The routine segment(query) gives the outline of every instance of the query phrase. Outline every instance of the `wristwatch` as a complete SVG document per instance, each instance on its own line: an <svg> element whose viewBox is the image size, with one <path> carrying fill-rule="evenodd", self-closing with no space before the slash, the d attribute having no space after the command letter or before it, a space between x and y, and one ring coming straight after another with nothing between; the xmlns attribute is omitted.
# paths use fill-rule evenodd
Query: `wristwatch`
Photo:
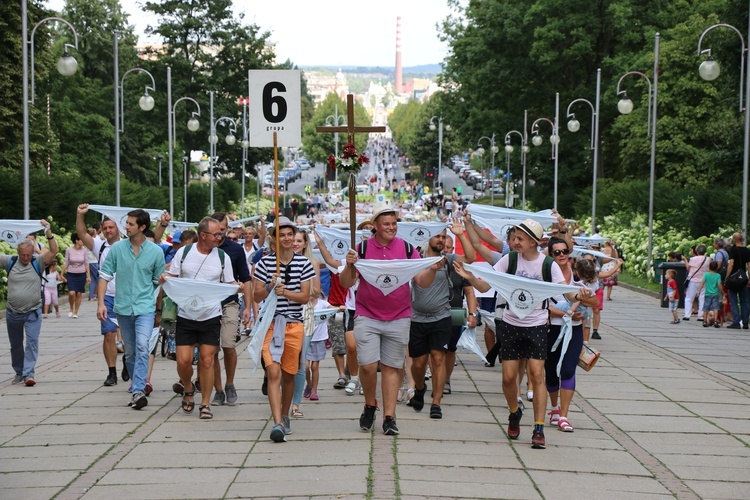
<svg viewBox="0 0 750 500"><path fill-rule="evenodd" d="M476 312L471 312L467 314L470 316L472 316L476 318L478 316Z"/></svg>

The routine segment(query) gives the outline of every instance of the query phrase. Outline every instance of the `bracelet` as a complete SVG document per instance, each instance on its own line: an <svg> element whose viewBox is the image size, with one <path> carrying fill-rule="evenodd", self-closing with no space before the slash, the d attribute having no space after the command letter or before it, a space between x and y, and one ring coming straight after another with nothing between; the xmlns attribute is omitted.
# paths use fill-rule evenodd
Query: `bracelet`
<svg viewBox="0 0 750 500"><path fill-rule="evenodd" d="M569 232L566 230L564 231L562 230L557 231L561 234L566 234Z"/></svg>
<svg viewBox="0 0 750 500"><path fill-rule="evenodd" d="M53 236L47 236L47 239L50 240L54 239L55 238L54 234Z"/></svg>
<svg viewBox="0 0 750 500"><path fill-rule="evenodd" d="M579 298L579 294L577 293L574 297L575 300L577 301L581 300Z"/></svg>
<svg viewBox="0 0 750 500"><path fill-rule="evenodd" d="M164 228L168 227L168 224L160 223L161 227L165 227Z"/></svg>

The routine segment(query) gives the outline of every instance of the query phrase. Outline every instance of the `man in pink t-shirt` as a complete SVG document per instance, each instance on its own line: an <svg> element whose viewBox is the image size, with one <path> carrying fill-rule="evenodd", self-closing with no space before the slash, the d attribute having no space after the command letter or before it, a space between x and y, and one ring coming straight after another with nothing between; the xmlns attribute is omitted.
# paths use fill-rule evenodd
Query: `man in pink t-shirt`
<svg viewBox="0 0 750 500"><path fill-rule="evenodd" d="M368 432L372 427L377 409L376 391L378 362L381 368L382 397L384 413L383 430L386 435L395 435L399 433L395 420L395 413L398 389L401 383L399 371L403 367L408 343L411 319L411 301L408 281L386 296L378 289L362 278L357 293L354 326L354 333L357 349L360 379L365 398L364 411L360 417L360 428ZM397 218L395 209L387 204L380 204L375 207L373 215L374 236L367 241L364 258L370 260L419 259L418 250L397 237ZM357 247L357 252L350 251L346 258L346 267L340 275L340 285L345 288L353 286L359 275L354 265L361 250L361 242ZM430 287L434 274L428 275L426 270L422 270L414 278L421 287ZM411 250L407 256L407 249Z"/></svg>

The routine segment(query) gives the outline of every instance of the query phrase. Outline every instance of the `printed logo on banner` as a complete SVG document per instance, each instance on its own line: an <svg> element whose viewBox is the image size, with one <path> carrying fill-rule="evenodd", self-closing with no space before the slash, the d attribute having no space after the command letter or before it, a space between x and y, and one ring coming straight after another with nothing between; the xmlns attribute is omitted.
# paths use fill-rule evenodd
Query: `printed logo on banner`
<svg viewBox="0 0 750 500"><path fill-rule="evenodd" d="M399 280L397 276L390 274L380 274L376 279L376 286L383 290L387 290L398 286Z"/></svg>
<svg viewBox="0 0 750 500"><path fill-rule="evenodd" d="M13 231L7 230L2 232L2 239L6 241L13 246L16 246L21 240L21 235L19 231Z"/></svg>
<svg viewBox="0 0 750 500"><path fill-rule="evenodd" d="M203 311L201 310L207 309L207 307L205 299L199 296L193 296L188 302L181 306L182 307L189 311L196 312Z"/></svg>
<svg viewBox="0 0 750 500"><path fill-rule="evenodd" d="M526 311L531 309L534 305L534 299L531 293L527 290L518 288L514 290L511 294L511 301L516 308L520 311Z"/></svg>
<svg viewBox="0 0 750 500"><path fill-rule="evenodd" d="M427 228L423 227L415 227L410 233L410 235L415 242L419 243L423 243L428 241L431 237L431 232ZM420 244L416 246L421 246Z"/></svg>

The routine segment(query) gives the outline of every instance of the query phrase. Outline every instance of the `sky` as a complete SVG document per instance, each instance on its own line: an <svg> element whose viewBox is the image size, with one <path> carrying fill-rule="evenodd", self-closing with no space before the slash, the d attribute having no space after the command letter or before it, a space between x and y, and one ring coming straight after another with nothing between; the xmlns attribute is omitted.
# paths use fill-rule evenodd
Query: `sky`
<svg viewBox="0 0 750 500"><path fill-rule="evenodd" d="M263 0L234 0L235 17L244 11L246 24L257 24L262 30L271 32L270 41L276 43L277 62L282 62L288 59L300 66L376 66L393 67L395 63L396 17L401 16L402 63L404 67L440 63L447 55L447 46L439 40L436 28L450 13L446 0ZM156 26L158 19L140 10L141 0L120 0L141 43L148 40L143 33L148 24ZM49 9L61 10L65 0L48 0Z"/></svg>

